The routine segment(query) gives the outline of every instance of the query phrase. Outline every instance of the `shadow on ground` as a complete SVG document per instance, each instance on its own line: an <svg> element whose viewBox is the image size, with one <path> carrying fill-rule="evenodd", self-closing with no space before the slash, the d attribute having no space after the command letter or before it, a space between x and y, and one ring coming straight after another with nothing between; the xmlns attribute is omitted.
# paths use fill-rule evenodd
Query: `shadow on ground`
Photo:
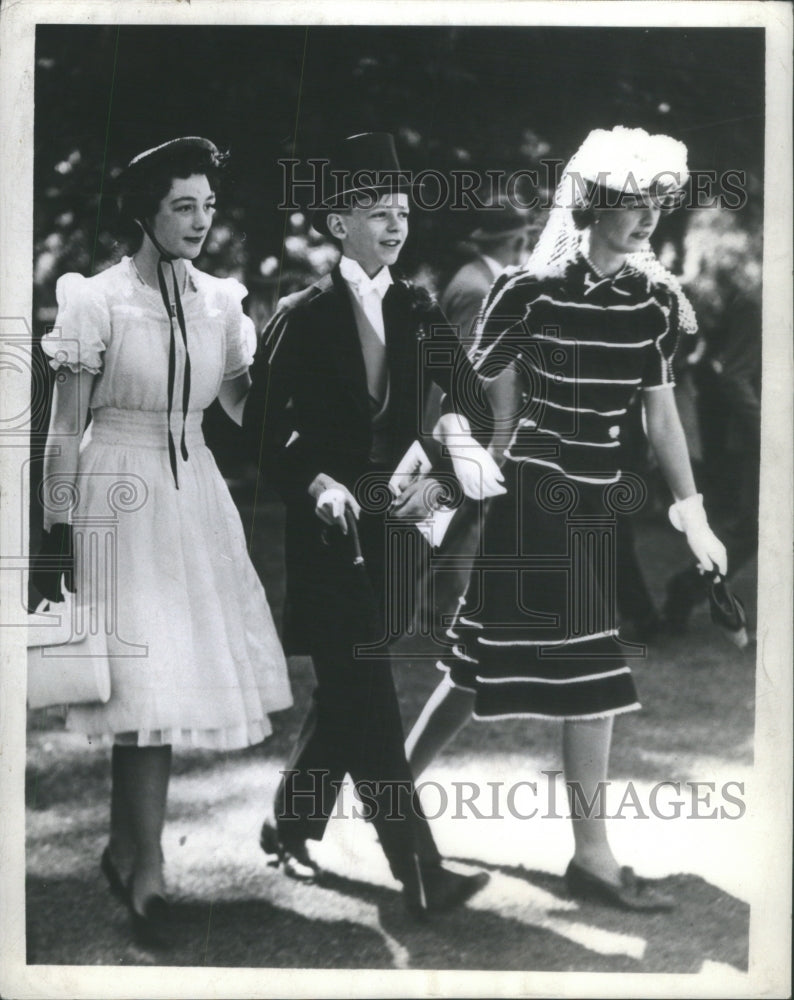
<svg viewBox="0 0 794 1000"><path fill-rule="evenodd" d="M648 941L640 966L635 972L696 973L706 960L728 964L741 971L748 971L750 906L695 874L681 873L653 881L654 885L676 900L676 909L669 913L640 913L620 910L590 902L578 902L575 914L567 909L568 898L563 877L518 866L492 865L466 857L452 859L519 878L559 898L565 918L585 922L600 929L622 934L640 935ZM589 967L574 965L569 967L572 972Z"/></svg>
<svg viewBox="0 0 794 1000"><path fill-rule="evenodd" d="M316 921L261 899L243 899L213 903L178 898L172 902L173 945L168 951L143 949L132 942L128 914L99 884L87 888L85 878L47 879L29 878L27 882L28 914L28 963L79 965L158 965L179 966L337 968L348 966L352 955L367 968L391 968L391 956L380 933L351 921L323 921L320 935ZM42 919L48 912L54 919Z"/></svg>
<svg viewBox="0 0 794 1000"><path fill-rule="evenodd" d="M529 924L489 910L465 908L416 923L404 910L398 891L326 872L321 887L301 887L300 891L330 898L337 893L377 912L377 928L344 919L334 920L328 912L311 918L258 897L214 902L178 897L173 904L173 947L167 951L147 951L131 943L127 913L105 890L98 879L88 887L84 878L28 879L28 962L73 965L142 965L299 968L384 968L679 973L697 973L705 961L727 963L742 971L747 969L747 950L737 949L736 941L747 941L749 907L699 878L686 874L668 877L659 883L679 901L674 914L632 914L588 903L571 910L561 878L542 871L486 865L488 869L522 879L560 901L558 910L551 906L552 927ZM580 934L588 932L595 942L608 937L640 942L641 955L602 954L559 933L566 926Z"/></svg>
<svg viewBox="0 0 794 1000"><path fill-rule="evenodd" d="M230 755L194 751L176 754L165 851L175 868L176 948L167 954L149 953L131 945L127 913L108 893L98 870L109 806L109 748L89 747L44 713L30 713L27 768L27 925L29 962L36 964L342 968L421 968L696 973L706 961L747 969L749 906L696 874L675 874L662 881L680 903L674 914L638 915L566 900L562 878L546 871L469 859L492 873L492 885L464 909L417 926L408 919L396 889L377 883L377 871L361 870L366 881L330 873L319 887L298 887L266 868L255 841L267 801L298 731L314 681L308 659L290 660L295 707L274 717L274 735L262 746ZM706 609L698 609L685 636L664 638L632 665L645 709L617 720L611 777L653 782L711 776L715 766L744 768L752 764L754 655L734 649L709 623ZM453 774L467 775L473 765L511 768L504 776L525 778L525 762L560 762L558 725L507 719L495 725L471 724L458 735L439 762ZM255 531L253 555L278 618L284 588L276 510L264 504L267 531ZM677 538L650 524L638 531L640 555L660 570L650 584L660 602L664 579L687 557ZM441 676L430 664L399 661L395 671L407 729ZM750 565L737 577L735 588L752 605L756 578ZM453 852L477 855L477 845L459 843Z"/></svg>

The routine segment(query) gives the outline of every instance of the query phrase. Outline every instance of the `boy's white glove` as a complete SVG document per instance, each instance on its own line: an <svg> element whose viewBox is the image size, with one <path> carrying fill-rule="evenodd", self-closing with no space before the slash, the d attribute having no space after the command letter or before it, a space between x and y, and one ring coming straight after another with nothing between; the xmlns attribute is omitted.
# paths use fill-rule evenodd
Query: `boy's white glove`
<svg viewBox="0 0 794 1000"><path fill-rule="evenodd" d="M319 474L311 483L308 490L309 494L315 501L315 514L327 525L337 524L346 535L347 529L345 512L348 507L357 520L360 513L360 507L355 498L345 486L324 474Z"/></svg>
<svg viewBox="0 0 794 1000"><path fill-rule="evenodd" d="M701 567L708 571L716 569L724 576L727 571L727 555L725 547L710 529L704 508L702 494L695 494L673 504L669 509L669 519L674 527L685 534L689 546Z"/></svg>

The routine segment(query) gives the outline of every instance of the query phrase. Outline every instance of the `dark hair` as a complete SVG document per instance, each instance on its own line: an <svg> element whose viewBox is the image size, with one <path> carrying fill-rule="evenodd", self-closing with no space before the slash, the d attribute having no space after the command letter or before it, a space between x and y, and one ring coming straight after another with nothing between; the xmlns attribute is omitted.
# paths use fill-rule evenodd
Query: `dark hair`
<svg viewBox="0 0 794 1000"><path fill-rule="evenodd" d="M138 219L147 219L155 215L163 198L167 195L175 179L185 179L195 175L205 175L212 190L217 191L222 170L229 155L197 147L189 147L175 150L167 155L161 155L150 165L144 161L129 168L122 174L120 186L120 213L122 224L128 225Z"/></svg>
<svg viewBox="0 0 794 1000"><path fill-rule="evenodd" d="M625 199L630 199L635 196L635 191L620 191L588 182L586 186L584 207L572 209L572 218L577 229L582 230L594 222L597 208L618 208L623 207ZM668 214L680 206L684 197L683 188L667 191L654 187L647 192L652 204L660 209L661 214Z"/></svg>
<svg viewBox="0 0 794 1000"><path fill-rule="evenodd" d="M572 209L572 216L574 224L578 230L582 230L593 224L595 220L595 209L591 207L585 208Z"/></svg>

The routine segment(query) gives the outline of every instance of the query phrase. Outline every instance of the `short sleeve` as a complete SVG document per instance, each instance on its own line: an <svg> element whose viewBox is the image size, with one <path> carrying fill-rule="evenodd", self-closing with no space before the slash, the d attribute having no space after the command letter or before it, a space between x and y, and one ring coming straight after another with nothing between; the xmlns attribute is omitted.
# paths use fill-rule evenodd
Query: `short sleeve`
<svg viewBox="0 0 794 1000"><path fill-rule="evenodd" d="M664 328L648 349L648 359L643 372L642 385L643 390L656 390L675 385L673 363L676 351L681 335L681 327L679 317L679 307L676 295L671 290L661 289L654 293L664 318Z"/></svg>
<svg viewBox="0 0 794 1000"><path fill-rule="evenodd" d="M105 296L92 281L77 273L67 273L58 279L56 286L56 296L58 309L53 329L42 337L41 346L50 359L50 365L56 370L64 366L74 372L83 371L96 375L102 370L103 360L102 355L106 348L110 332L110 314Z"/></svg>
<svg viewBox="0 0 794 1000"><path fill-rule="evenodd" d="M248 294L247 288L234 278L224 279L225 289L228 297L225 326L226 343L225 347L224 380L230 380L246 372L252 364L257 344L256 334L253 322L242 310L242 301Z"/></svg>
<svg viewBox="0 0 794 1000"><path fill-rule="evenodd" d="M476 326L474 343L471 352L474 367L483 379L494 378L519 357L530 335L529 318L532 303L538 292L537 278L520 273L500 276L492 287L485 301Z"/></svg>

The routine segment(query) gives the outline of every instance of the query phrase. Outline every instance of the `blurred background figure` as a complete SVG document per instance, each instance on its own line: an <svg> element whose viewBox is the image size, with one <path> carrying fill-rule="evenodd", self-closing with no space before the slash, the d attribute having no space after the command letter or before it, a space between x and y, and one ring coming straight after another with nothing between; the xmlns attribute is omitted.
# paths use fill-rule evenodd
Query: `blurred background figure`
<svg viewBox="0 0 794 1000"><path fill-rule="evenodd" d="M644 504L640 504L633 513L617 513L615 520L615 604L622 635L629 640L645 643L650 642L657 637L663 626L663 621L653 600L636 551L635 518L643 513ZM624 424L623 467L647 483L651 475L650 454L642 419L641 393L636 393L628 408Z"/></svg>
<svg viewBox="0 0 794 1000"><path fill-rule="evenodd" d="M509 268L517 267L525 261L530 239L530 212L502 193L495 194L481 191L474 196L474 207L470 212L471 222L466 237L455 245L450 267L441 276L440 307L446 319L456 327L458 336L466 351L471 354L474 348L476 323L484 301L493 282ZM420 599L417 603L422 621L433 621L434 634L442 635L446 624L457 610L459 600L468 583L472 559L480 538L480 523L487 501L481 502L464 497L430 566L428 576L418 583ZM433 427L441 411L441 394L437 391L431 396L425 418L425 426ZM432 602L430 615L425 606Z"/></svg>
<svg viewBox="0 0 794 1000"><path fill-rule="evenodd" d="M510 267L515 267L524 262L529 240L529 211L515 204L504 193L494 197L477 199L485 206L472 212L474 226L465 240L458 244L457 250L461 264L445 285L440 297L441 308L449 322L458 327L460 340L468 352L472 348L476 321L484 299L495 279Z"/></svg>
<svg viewBox="0 0 794 1000"><path fill-rule="evenodd" d="M704 491L721 522L721 534L728 550L728 578L732 577L757 554L760 452L761 326L760 288L737 287L735 270L723 268L717 271L715 284L722 307L718 320L704 329L703 348L692 367L693 378L697 391L698 430L701 438ZM708 598L709 580L692 564L674 574L667 582L664 617L670 631L683 631L694 608Z"/></svg>

